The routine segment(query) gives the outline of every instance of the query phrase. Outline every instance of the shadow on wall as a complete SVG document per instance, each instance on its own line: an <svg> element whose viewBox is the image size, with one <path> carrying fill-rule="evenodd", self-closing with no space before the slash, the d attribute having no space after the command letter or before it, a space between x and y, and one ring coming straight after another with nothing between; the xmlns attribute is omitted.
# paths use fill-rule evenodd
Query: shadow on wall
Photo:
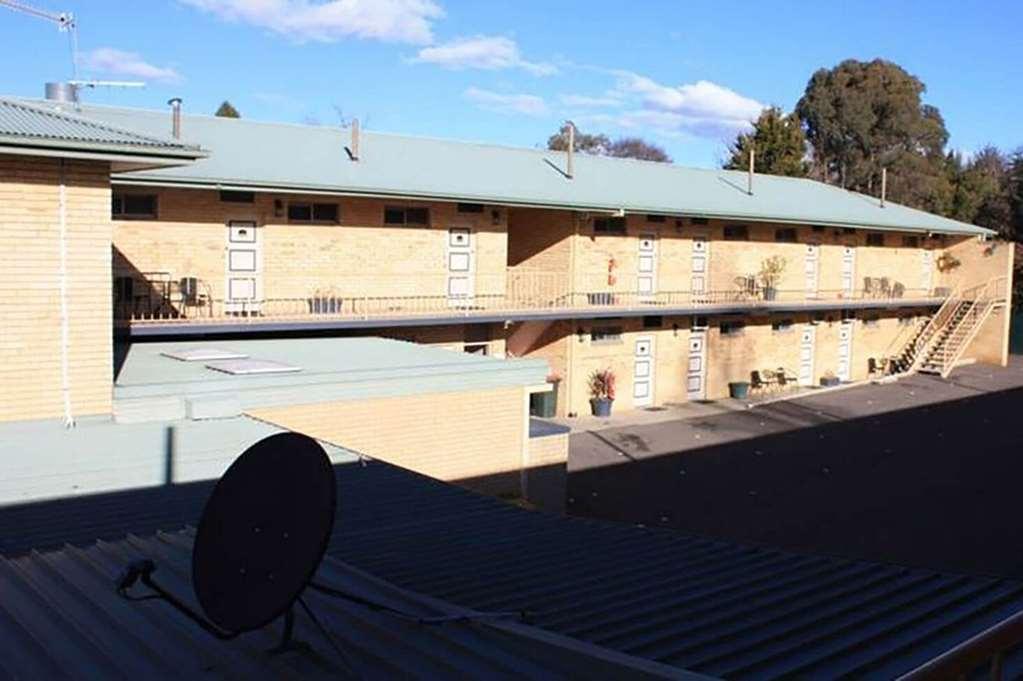
<svg viewBox="0 0 1023 681"><path fill-rule="evenodd" d="M766 408L694 421L690 430L671 433L678 439L719 443L667 454L616 456L612 448L628 449L624 442L612 442L606 457L595 455L589 468L573 455L568 478L569 514L680 529L686 532L809 552L831 554L957 572L1023 577L1023 520L1019 512L1019 480L1023 478L1023 426L1018 419L1023 387L837 422L822 414L816 425L783 432L784 412L778 413L773 434L730 441L725 438L762 431Z"/></svg>

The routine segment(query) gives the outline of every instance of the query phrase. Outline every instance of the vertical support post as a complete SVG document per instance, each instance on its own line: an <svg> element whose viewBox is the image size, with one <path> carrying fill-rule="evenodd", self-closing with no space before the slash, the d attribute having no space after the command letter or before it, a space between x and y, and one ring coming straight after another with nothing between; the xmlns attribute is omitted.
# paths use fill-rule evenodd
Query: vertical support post
<svg viewBox="0 0 1023 681"><path fill-rule="evenodd" d="M569 121L567 122L568 132L568 138L566 164L566 176L571 180L574 176L574 156L575 134L575 126L573 122Z"/></svg>
<svg viewBox="0 0 1023 681"><path fill-rule="evenodd" d="M753 194L753 184L755 169L755 148L751 143L749 158L748 181L748 188L747 192L751 197Z"/></svg>
<svg viewBox="0 0 1023 681"><path fill-rule="evenodd" d="M172 112L172 137L175 139L180 139L181 133L181 109L182 99L176 97L168 100L168 104L171 106Z"/></svg>
<svg viewBox="0 0 1023 681"><path fill-rule="evenodd" d="M360 157L360 124L358 118L353 118L351 125L351 160L358 161Z"/></svg>

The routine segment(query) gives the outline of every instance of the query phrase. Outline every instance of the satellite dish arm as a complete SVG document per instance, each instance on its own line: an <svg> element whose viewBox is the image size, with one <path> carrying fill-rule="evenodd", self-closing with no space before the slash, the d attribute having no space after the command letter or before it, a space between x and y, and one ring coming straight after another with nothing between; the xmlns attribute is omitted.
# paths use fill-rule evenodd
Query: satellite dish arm
<svg viewBox="0 0 1023 681"><path fill-rule="evenodd" d="M161 586L153 580L152 574L156 569L155 563L148 559L142 559L129 564L118 578L116 584L118 594L129 600L145 600L153 598L164 600L180 612L188 617L206 631L220 640L229 640L239 636L238 632L231 632L225 631L215 625L173 594ZM155 593L145 596L132 596L128 592L139 581Z"/></svg>

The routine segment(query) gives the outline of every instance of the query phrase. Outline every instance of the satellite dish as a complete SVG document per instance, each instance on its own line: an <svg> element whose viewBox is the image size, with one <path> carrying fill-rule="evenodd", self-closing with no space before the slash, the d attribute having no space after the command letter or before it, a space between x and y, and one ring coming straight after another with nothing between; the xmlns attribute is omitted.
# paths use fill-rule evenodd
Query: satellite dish
<svg viewBox="0 0 1023 681"><path fill-rule="evenodd" d="M294 433L279 433L254 444L235 460L218 482L206 504L195 537L192 560L193 585L201 607L212 622L225 631L242 633L263 627L287 611L316 572L330 540L336 511L336 483L331 464L322 447L312 438Z"/></svg>
<svg viewBox="0 0 1023 681"><path fill-rule="evenodd" d="M132 562L117 581L118 592L128 599L131 587L139 580L217 638L226 639L263 627L283 614L286 626L280 650L290 644L294 605L316 572L331 538L337 503L336 480L330 461L323 449L313 438L295 433L281 433L267 437L248 448L232 464L217 483L204 508L193 545L192 564L193 587L205 618L152 579L156 566L150 559Z"/></svg>

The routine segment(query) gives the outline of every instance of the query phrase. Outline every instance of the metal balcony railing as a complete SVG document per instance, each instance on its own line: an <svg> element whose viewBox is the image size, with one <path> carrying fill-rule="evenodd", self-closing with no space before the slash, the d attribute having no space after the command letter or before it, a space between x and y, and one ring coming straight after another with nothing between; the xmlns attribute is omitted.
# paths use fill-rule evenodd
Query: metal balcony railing
<svg viewBox="0 0 1023 681"><path fill-rule="evenodd" d="M413 274L335 277L328 286L314 281L289 280L286 287L295 294L267 295L248 300L228 300L215 296L208 282L201 281L186 299L175 286L134 286L132 300L115 300L115 316L133 326L200 323L246 323L252 321L277 321L382 320L448 317L492 316L496 314L619 312L654 314L669 310L768 309L781 305L814 306L868 301L879 303L929 301L948 295L940 290L893 288L854 291L842 290L774 290L736 285L729 289L640 291L622 284L608 284L605 276L573 285L567 273L511 270L497 274L469 274L464 279L454 274Z"/></svg>

